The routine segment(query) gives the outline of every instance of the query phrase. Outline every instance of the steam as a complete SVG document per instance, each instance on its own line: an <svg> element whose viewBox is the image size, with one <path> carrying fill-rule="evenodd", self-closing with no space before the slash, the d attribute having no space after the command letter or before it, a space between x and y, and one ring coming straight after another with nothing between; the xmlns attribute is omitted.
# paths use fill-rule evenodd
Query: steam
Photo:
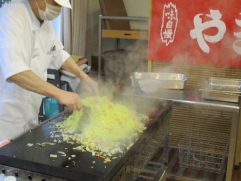
<svg viewBox="0 0 241 181"><path fill-rule="evenodd" d="M147 43L142 41L137 41L132 45L128 46L125 50L122 49L115 51L106 52L104 55L104 81L106 82L110 82L115 85L124 86L129 86L131 82L130 77L133 72L138 71L147 71Z"/></svg>

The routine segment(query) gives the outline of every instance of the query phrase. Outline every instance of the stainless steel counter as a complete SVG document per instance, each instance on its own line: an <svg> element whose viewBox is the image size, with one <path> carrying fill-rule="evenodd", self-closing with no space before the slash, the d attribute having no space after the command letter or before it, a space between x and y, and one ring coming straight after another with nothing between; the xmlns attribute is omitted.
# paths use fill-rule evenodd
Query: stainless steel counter
<svg viewBox="0 0 241 181"><path fill-rule="evenodd" d="M201 93L200 91L196 90L192 91L178 90L165 90L159 91L155 93L145 93L143 92L138 88L127 87L122 93L121 91L121 95L135 96L140 97L145 97L149 98L165 100L169 100L178 103L184 103L196 105L201 106L201 105L205 106L214 107L212 108L233 112L238 113L240 108L238 103L233 103L217 101L206 100L202 98Z"/></svg>

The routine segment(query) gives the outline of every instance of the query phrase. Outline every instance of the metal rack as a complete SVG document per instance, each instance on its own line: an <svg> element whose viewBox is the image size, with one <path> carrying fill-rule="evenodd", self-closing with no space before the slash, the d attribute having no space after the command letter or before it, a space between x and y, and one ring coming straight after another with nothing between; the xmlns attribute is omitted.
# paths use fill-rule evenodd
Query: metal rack
<svg viewBox="0 0 241 181"><path fill-rule="evenodd" d="M203 170L203 171L219 173L224 172L223 168L225 161L226 156L227 154L229 140L228 142L228 135L219 135L219 133L215 132L209 132L201 131L203 132L197 131L193 132L189 131L185 136L179 143L179 163L180 167L186 167L194 169Z"/></svg>
<svg viewBox="0 0 241 181"><path fill-rule="evenodd" d="M187 167L183 167L179 165L179 150L177 149L172 148L169 153L169 157L170 161L168 165L167 174L167 178L168 178L185 181L204 181L202 180L209 181L223 181L225 176L225 170L226 166L225 165L227 162L227 157L225 157L224 164L221 169L222 170L219 174L215 172L205 171L207 170L201 170L194 168Z"/></svg>
<svg viewBox="0 0 241 181"><path fill-rule="evenodd" d="M223 105L223 107L213 107L209 104L205 105L201 105L197 103L193 105L182 103L174 103L172 109L172 119L170 143L171 147L177 150L176 159L179 165L179 149L178 144L182 143L185 148L186 145L186 150L189 149L189 156L192 156L188 163L184 161L183 167L179 167L178 171L169 175L176 178L181 175L185 178L189 179L201 172L203 176L200 180L209 180L210 175L215 175L215 181L223 180L224 175L226 172L226 181L231 181L232 175L235 151L235 147L238 124L238 112L228 108ZM205 158L211 165L203 167L205 162L202 164L198 165L198 162L192 162L193 158L198 158L198 156L210 156ZM184 177L181 173L188 169L195 170L195 172L184 175ZM187 147L189 142L191 146ZM193 134L186 135L191 132ZM199 140L199 145L197 144Z"/></svg>

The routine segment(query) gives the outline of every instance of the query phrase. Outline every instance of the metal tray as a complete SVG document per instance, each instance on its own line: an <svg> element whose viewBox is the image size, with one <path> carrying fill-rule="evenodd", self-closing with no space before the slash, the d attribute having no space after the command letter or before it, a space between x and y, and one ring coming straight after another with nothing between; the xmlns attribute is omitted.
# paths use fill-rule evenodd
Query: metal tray
<svg viewBox="0 0 241 181"><path fill-rule="evenodd" d="M152 79L159 80L161 85L160 88L163 89L184 89L187 80L187 76L184 74L168 73L164 73L146 72L134 72L131 76L132 83L132 87L139 87L138 81L142 79Z"/></svg>
<svg viewBox="0 0 241 181"><path fill-rule="evenodd" d="M210 77L207 81L206 86L204 89L200 89L201 92L202 90L202 97L205 99L221 101L229 102L233 102L235 103L239 101L239 97L241 92L241 80L237 79L225 78Z"/></svg>

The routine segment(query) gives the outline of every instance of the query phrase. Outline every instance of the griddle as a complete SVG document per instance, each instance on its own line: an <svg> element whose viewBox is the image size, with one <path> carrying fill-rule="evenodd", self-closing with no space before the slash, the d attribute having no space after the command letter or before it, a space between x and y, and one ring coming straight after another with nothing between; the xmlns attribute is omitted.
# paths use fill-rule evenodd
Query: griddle
<svg viewBox="0 0 241 181"><path fill-rule="evenodd" d="M170 103L160 103L161 106L150 114L151 120L147 125L147 129L145 131L134 144L131 148L121 155L117 155L117 158L112 160L111 162L104 163L104 159L99 157L93 156L88 152L77 151L73 149L77 145L64 142L49 146L40 146L36 143L51 142L53 143L55 138L51 138L51 132L57 130L51 125L56 122L62 121L72 113L63 112L55 117L44 122L31 131L27 132L11 141L11 143L0 149L0 164L12 167L43 174L65 179L77 181L84 181L88 180L95 181L110 181L126 162L130 156L134 154L138 147L147 137L153 130L160 120L164 117L166 112L170 109ZM56 158L51 158L49 154L55 154L59 156ZM62 156L59 152L60 151L66 152L66 156ZM26 145L30 144L29 143L34 145L30 147ZM77 156L72 159L71 155Z"/></svg>

